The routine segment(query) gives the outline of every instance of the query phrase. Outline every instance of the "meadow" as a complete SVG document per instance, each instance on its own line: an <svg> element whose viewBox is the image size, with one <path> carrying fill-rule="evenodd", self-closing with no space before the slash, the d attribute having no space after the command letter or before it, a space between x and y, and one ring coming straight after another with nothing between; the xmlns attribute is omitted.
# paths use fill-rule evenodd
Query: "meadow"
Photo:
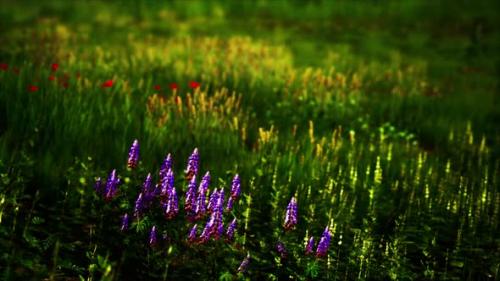
<svg viewBox="0 0 500 281"><path fill-rule="evenodd" d="M200 1L0 1L0 280L500 280L500 59L499 4L493 1Z"/></svg>

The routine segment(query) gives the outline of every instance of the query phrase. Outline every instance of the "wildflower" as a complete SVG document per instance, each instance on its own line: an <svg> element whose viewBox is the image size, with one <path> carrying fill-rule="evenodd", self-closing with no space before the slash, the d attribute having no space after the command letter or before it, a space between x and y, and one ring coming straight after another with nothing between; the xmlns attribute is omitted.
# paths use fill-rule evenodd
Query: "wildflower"
<svg viewBox="0 0 500 281"><path fill-rule="evenodd" d="M189 83L189 87L192 89L196 89L200 87L200 83L195 81L190 81Z"/></svg>
<svg viewBox="0 0 500 281"><path fill-rule="evenodd" d="M326 256L329 246L331 238L331 234L330 234L328 226L327 226L324 231L320 240L317 247L316 253L316 257L322 257Z"/></svg>
<svg viewBox="0 0 500 281"><path fill-rule="evenodd" d="M0 63L0 70L5 71L9 70L8 69L8 64L4 63Z"/></svg>
<svg viewBox="0 0 500 281"><path fill-rule="evenodd" d="M57 78L53 75L50 75L48 78L49 81L53 81Z"/></svg>
<svg viewBox="0 0 500 281"><path fill-rule="evenodd" d="M226 208L226 212L227 210L228 212L232 210L234 202L234 201L233 197L229 197L228 200Z"/></svg>
<svg viewBox="0 0 500 281"><path fill-rule="evenodd" d="M155 247L157 244L157 233L156 226L153 226L151 229L149 237L149 244L151 247Z"/></svg>
<svg viewBox="0 0 500 281"><path fill-rule="evenodd" d="M59 64L55 63L54 62L51 66L51 68L52 72L56 72L59 67Z"/></svg>
<svg viewBox="0 0 500 281"><path fill-rule="evenodd" d="M113 199L117 192L117 188L120 183L120 179L118 178L116 174L116 170L114 169L110 174L108 177L106 184L105 191L105 199L108 201L112 199Z"/></svg>
<svg viewBox="0 0 500 281"><path fill-rule="evenodd" d="M202 243L207 243L213 231L214 225L214 221L215 223L214 217L211 217L206 224L199 238L199 242Z"/></svg>
<svg viewBox="0 0 500 281"><path fill-rule="evenodd" d="M113 80L106 80L102 85L103 88L109 88L113 86L114 82Z"/></svg>
<svg viewBox="0 0 500 281"><path fill-rule="evenodd" d="M172 187L166 207L165 214L166 218L170 219L174 217L178 214L178 199L175 187Z"/></svg>
<svg viewBox="0 0 500 281"><path fill-rule="evenodd" d="M196 242L197 236L196 238L197 232L197 224L195 224L190 230L188 236L188 242L191 243L192 243Z"/></svg>
<svg viewBox="0 0 500 281"><path fill-rule="evenodd" d="M288 254L284 244L280 241L278 241L278 243L276 245L276 249L277 251L280 255L281 259L286 259Z"/></svg>
<svg viewBox="0 0 500 281"><path fill-rule="evenodd" d="M295 198L296 197L292 197L287 207L287 211L286 212L284 226L285 230L289 230L293 228L297 223L297 202Z"/></svg>
<svg viewBox="0 0 500 281"><path fill-rule="evenodd" d="M186 170L185 169L186 177L189 181L190 180L192 176L197 175L199 166L199 155L198 150L196 147L193 152L188 159L188 162Z"/></svg>
<svg viewBox="0 0 500 281"><path fill-rule="evenodd" d="M172 159L171 154L168 154L165 158L160 167L160 171L159 173L160 177L160 181L164 181L163 180L166 176L168 171L172 168Z"/></svg>
<svg viewBox="0 0 500 281"><path fill-rule="evenodd" d="M145 201L143 197L143 192L139 193L138 197L135 202L134 215L136 217L140 217L142 214L144 210L145 206Z"/></svg>
<svg viewBox="0 0 500 281"><path fill-rule="evenodd" d="M147 194L152 193L152 188L151 190L152 184L152 180L151 173L149 173L144 181L142 188L143 186L143 193Z"/></svg>
<svg viewBox="0 0 500 281"><path fill-rule="evenodd" d="M160 91L161 90L161 86L159 85L155 85L154 88L156 91Z"/></svg>
<svg viewBox="0 0 500 281"><path fill-rule="evenodd" d="M61 86L66 89L69 87L69 83L67 81L63 81L62 83L61 81Z"/></svg>
<svg viewBox="0 0 500 281"><path fill-rule="evenodd" d="M136 168L139 160L139 143L137 139L136 138L130 148L128 155L127 167L132 169Z"/></svg>
<svg viewBox="0 0 500 281"><path fill-rule="evenodd" d="M39 89L39 87L34 85L29 85L28 87L28 91L31 92L37 92Z"/></svg>
<svg viewBox="0 0 500 281"><path fill-rule="evenodd" d="M312 254L314 250L313 251L314 245L314 238L315 237L311 236L308 241L305 248L305 254L308 255Z"/></svg>
<svg viewBox="0 0 500 281"><path fill-rule="evenodd" d="M170 89L174 91L178 89L178 85L175 83L170 83L169 86Z"/></svg>
<svg viewBox="0 0 500 281"><path fill-rule="evenodd" d="M209 212L213 212L215 208L218 201L218 191L219 190L215 189L212 191L212 195L211 193L208 204L207 209Z"/></svg>
<svg viewBox="0 0 500 281"><path fill-rule="evenodd" d="M185 201L184 208L188 216L188 219L192 217L195 210L196 198L196 176L192 177L188 185L188 188L186 192L186 196Z"/></svg>
<svg viewBox="0 0 500 281"><path fill-rule="evenodd" d="M168 200L168 199L171 194L172 189L174 186L174 175L172 170L170 169L169 169L166 174L161 183L161 196L163 199L164 200Z"/></svg>
<svg viewBox="0 0 500 281"><path fill-rule="evenodd" d="M234 240L234 236L237 225L237 221L235 217L231 222L227 228L226 233L226 241L231 242Z"/></svg>
<svg viewBox="0 0 500 281"><path fill-rule="evenodd" d="M208 189L209 184L210 186L211 178L210 173L207 171L205 175L203 177L200 183L199 190L200 191L204 191L205 193Z"/></svg>
<svg viewBox="0 0 500 281"><path fill-rule="evenodd" d="M239 196L241 191L240 188L240 179L238 174L236 174L233 179L232 181L231 192L231 197L233 197L235 199Z"/></svg>
<svg viewBox="0 0 500 281"><path fill-rule="evenodd" d="M195 219L199 219L203 217L206 213L206 194L204 193L198 193L195 209Z"/></svg>
<svg viewBox="0 0 500 281"><path fill-rule="evenodd" d="M129 217L127 213L126 213L122 216L121 231L123 232L127 231L129 227Z"/></svg>
<svg viewBox="0 0 500 281"><path fill-rule="evenodd" d="M246 257L243 260L237 270L239 272L244 273L248 268L248 267L250 260L250 254L248 253Z"/></svg>

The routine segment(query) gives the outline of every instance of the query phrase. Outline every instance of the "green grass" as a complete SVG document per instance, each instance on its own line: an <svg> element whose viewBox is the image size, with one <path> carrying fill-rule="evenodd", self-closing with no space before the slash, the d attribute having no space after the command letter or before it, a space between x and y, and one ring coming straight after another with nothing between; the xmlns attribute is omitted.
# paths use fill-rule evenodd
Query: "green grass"
<svg viewBox="0 0 500 281"><path fill-rule="evenodd" d="M496 51L500 44L496 3L395 1L383 3L368 1L214 1L128 2L0 1L0 62L9 66L7 71L0 70L0 259L0 274L4 280L74 279L89 280L156 279L247 280L495 280L499 278L500 148L498 81L500 58ZM223 216L226 224L235 216L239 224L235 243L211 241L205 245L190 245L185 238L192 224L184 220L183 205L187 182L183 173L188 156L196 146L201 154L200 176L209 169L213 179L209 190L223 186L228 196L232 176L237 173L242 177L242 195L232 212ZM128 233L120 233L120 215L133 213L135 198L148 171L157 182L160 163L171 152L181 212L178 217L167 222L156 203L141 220L134 220ZM115 168L123 182L119 196L107 204L94 190L95 177L104 178ZM327 258L319 259L304 255L304 243L311 234L317 240L327 224L333 236ZM299 224L288 233L282 227L286 207L292 195L298 198ZM127 153L134 138L141 142L140 164L136 170L126 169ZM148 247L148 232L154 224L170 238L155 249ZM237 273L237 267L248 253L252 257L247 273ZM274 247L281 240L288 250L288 259L280 258ZM196 91L188 87L190 80L202 83ZM100 87L109 78L115 82L111 88ZM168 87L173 81L180 86L175 93ZM61 65L55 73L50 70L52 62ZM39 91L29 92L28 85L37 85ZM197 221L199 229L206 221Z"/></svg>

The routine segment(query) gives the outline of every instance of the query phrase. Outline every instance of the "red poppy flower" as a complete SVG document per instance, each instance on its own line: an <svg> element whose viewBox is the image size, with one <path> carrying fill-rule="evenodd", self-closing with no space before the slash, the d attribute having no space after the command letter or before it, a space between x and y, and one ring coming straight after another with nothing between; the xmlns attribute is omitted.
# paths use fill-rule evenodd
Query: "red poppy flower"
<svg viewBox="0 0 500 281"><path fill-rule="evenodd" d="M56 72L59 67L59 64L55 63L53 63L51 67L52 71L52 72Z"/></svg>
<svg viewBox="0 0 500 281"><path fill-rule="evenodd" d="M154 88L156 91L160 91L161 90L161 86L159 85L155 85Z"/></svg>
<svg viewBox="0 0 500 281"><path fill-rule="evenodd" d="M113 86L114 81L112 80L109 80L105 81L102 85L103 88L108 88Z"/></svg>
<svg viewBox="0 0 500 281"><path fill-rule="evenodd" d="M200 83L195 81L191 81L190 83L189 81L189 87L193 89L195 89L199 87L200 87Z"/></svg>
<svg viewBox="0 0 500 281"><path fill-rule="evenodd" d="M0 63L0 69L4 71L7 71L8 69L8 64L4 63Z"/></svg>
<svg viewBox="0 0 500 281"><path fill-rule="evenodd" d="M53 81L57 78L53 75L50 75L48 78L48 80Z"/></svg>
<svg viewBox="0 0 500 281"><path fill-rule="evenodd" d="M178 85L175 83L171 83L169 86L171 90L177 90L178 89Z"/></svg>
<svg viewBox="0 0 500 281"><path fill-rule="evenodd" d="M69 83L65 81L61 83L61 86L66 89L69 87Z"/></svg>
<svg viewBox="0 0 500 281"><path fill-rule="evenodd" d="M29 85L28 87L28 91L30 92L34 92L38 91L39 88L37 86L33 85Z"/></svg>

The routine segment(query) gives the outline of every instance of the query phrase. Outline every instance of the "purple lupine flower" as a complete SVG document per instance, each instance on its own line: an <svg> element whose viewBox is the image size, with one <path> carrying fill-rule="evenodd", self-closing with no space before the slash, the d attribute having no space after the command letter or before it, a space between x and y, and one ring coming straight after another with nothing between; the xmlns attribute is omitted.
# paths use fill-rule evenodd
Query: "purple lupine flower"
<svg viewBox="0 0 500 281"><path fill-rule="evenodd" d="M250 262L250 254L248 253L246 257L243 260L237 270L239 272L244 273L247 269Z"/></svg>
<svg viewBox="0 0 500 281"><path fill-rule="evenodd" d="M226 208L226 212L227 210L228 212L232 210L234 202L234 201L233 197L229 197L228 200Z"/></svg>
<svg viewBox="0 0 500 281"><path fill-rule="evenodd" d="M278 241L276 245L276 249L277 251L280 255L281 259L286 259L288 254L284 244L280 241Z"/></svg>
<svg viewBox="0 0 500 281"><path fill-rule="evenodd" d="M240 178L238 174L236 174L233 179L232 182L231 191L231 195L230 195L233 199L237 199L240 194L241 190L240 185L241 187L241 183Z"/></svg>
<svg viewBox="0 0 500 281"><path fill-rule="evenodd" d="M116 174L116 170L114 169L110 174L107 180L105 188L105 198L108 202L109 201L114 198L117 192L117 188L120 183L120 179L118 178Z"/></svg>
<svg viewBox="0 0 500 281"><path fill-rule="evenodd" d="M231 242L234 240L234 236L237 225L237 221L235 217L231 222L227 228L226 233L226 241Z"/></svg>
<svg viewBox="0 0 500 281"><path fill-rule="evenodd" d="M203 177L200 183L199 187L198 192L204 191L206 193L210 184L211 180L210 172L208 170L205 175Z"/></svg>
<svg viewBox="0 0 500 281"><path fill-rule="evenodd" d="M221 188L217 196L217 202L215 206L214 205L213 213L212 213L215 217L216 230L215 228L214 230L214 234L216 239L218 239L224 234L223 219L222 220L223 214L224 194L224 190Z"/></svg>
<svg viewBox="0 0 500 281"><path fill-rule="evenodd" d="M124 232L128 230L129 226L129 217L127 213L125 213L122 217L121 227L121 231Z"/></svg>
<svg viewBox="0 0 500 281"><path fill-rule="evenodd" d="M320 240L317 247L316 253L316 257L320 257L319 258L326 256L329 246L331 238L331 234L329 230L329 227L327 226L324 231Z"/></svg>
<svg viewBox="0 0 500 281"><path fill-rule="evenodd" d="M187 192L186 190L186 195L184 208L188 217L188 219L192 219L194 215L196 202L196 176L193 176L189 182Z"/></svg>
<svg viewBox="0 0 500 281"><path fill-rule="evenodd" d="M143 197L143 193L139 193L138 197L135 202L134 215L136 217L140 217L142 214L145 208L145 201Z"/></svg>
<svg viewBox="0 0 500 281"><path fill-rule="evenodd" d="M287 207L287 211L286 212L284 226L285 230L289 230L293 228L297 223L297 202L295 198L296 197L292 197Z"/></svg>
<svg viewBox="0 0 500 281"><path fill-rule="evenodd" d="M188 159L188 162L187 167L185 171L186 175L186 178L189 180L194 176L198 174L199 164L199 155L198 150L196 147L193 152Z"/></svg>
<svg viewBox="0 0 500 281"><path fill-rule="evenodd" d="M314 238L315 237L311 236L308 241L305 248L305 255L309 255L313 253L314 251Z"/></svg>
<svg viewBox="0 0 500 281"><path fill-rule="evenodd" d="M199 242L203 244L204 243L208 242L213 231L214 225L214 221L215 223L214 217L210 217L210 218L206 224L199 238Z"/></svg>
<svg viewBox="0 0 500 281"><path fill-rule="evenodd" d="M190 230L188 235L188 239L187 239L189 243L193 243L196 242L197 238L196 236L197 234L197 224L195 224Z"/></svg>
<svg viewBox="0 0 500 281"><path fill-rule="evenodd" d="M173 187L169 196L165 211L165 215L167 219L171 219L175 217L178 213L178 199L175 187Z"/></svg>
<svg viewBox="0 0 500 281"><path fill-rule="evenodd" d="M139 143L137 139L136 138L130 148L129 152L128 157L127 167L132 169L136 168L139 160Z"/></svg>
<svg viewBox="0 0 500 281"><path fill-rule="evenodd" d="M166 176L168 171L172 169L172 159L171 154L168 154L162 163L160 167L160 171L159 173L160 177L160 181L164 181L163 180Z"/></svg>
<svg viewBox="0 0 500 281"><path fill-rule="evenodd" d="M150 173L149 172L143 184L142 189L142 194L143 192L146 196L147 197L153 197L154 195L154 191L152 188L152 178Z"/></svg>
<svg viewBox="0 0 500 281"><path fill-rule="evenodd" d="M206 194L204 193L199 193L197 197L195 209L195 219L199 219L203 217L206 213Z"/></svg>
<svg viewBox="0 0 500 281"><path fill-rule="evenodd" d="M157 233L156 226L153 226L151 229L149 237L149 244L151 247L155 247L157 244Z"/></svg>
<svg viewBox="0 0 500 281"><path fill-rule="evenodd" d="M166 175L161 183L161 196L164 197L166 198L164 199L168 199L168 196L170 196L172 189L174 186L174 174L172 170L170 169L169 169L166 174Z"/></svg>
<svg viewBox="0 0 500 281"><path fill-rule="evenodd" d="M210 194L209 201L207 207L208 212L211 213L213 212L217 204L218 200L219 193L217 188L213 190L211 196Z"/></svg>
<svg viewBox="0 0 500 281"><path fill-rule="evenodd" d="M103 183L100 177L98 177L95 182L94 186L96 193L100 195L102 194L104 190L103 189Z"/></svg>

